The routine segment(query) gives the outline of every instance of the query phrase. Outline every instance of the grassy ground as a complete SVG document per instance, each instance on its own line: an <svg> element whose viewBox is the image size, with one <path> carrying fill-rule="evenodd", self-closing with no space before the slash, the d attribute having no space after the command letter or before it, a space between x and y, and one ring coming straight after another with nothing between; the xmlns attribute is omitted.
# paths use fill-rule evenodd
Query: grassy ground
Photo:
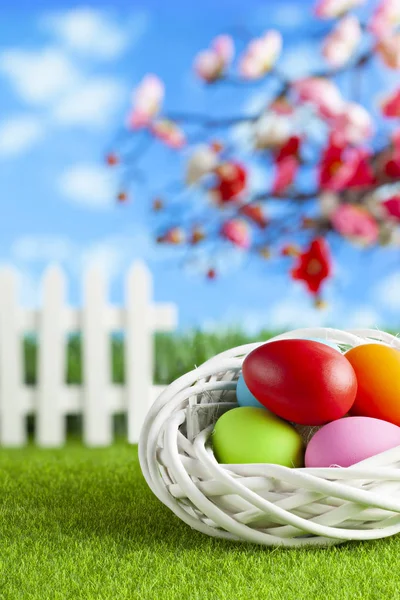
<svg viewBox="0 0 400 600"><path fill-rule="evenodd" d="M333 600L337 599L384 600L400 599L400 537L364 543L350 543L327 550L307 550L273 549L212 539L191 529L177 518L152 495L141 474L137 458L137 449L120 442L108 449L86 449L72 440L63 450L44 450L31 447L15 450L0 450L0 598L6 600L65 600L70 599L139 600L293 600Z"/></svg>

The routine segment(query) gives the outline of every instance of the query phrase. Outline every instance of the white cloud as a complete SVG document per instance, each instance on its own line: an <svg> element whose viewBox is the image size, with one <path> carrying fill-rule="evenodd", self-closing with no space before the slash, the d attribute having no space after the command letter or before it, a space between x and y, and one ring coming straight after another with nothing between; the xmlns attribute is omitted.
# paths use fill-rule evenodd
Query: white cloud
<svg viewBox="0 0 400 600"><path fill-rule="evenodd" d="M30 235L17 238L13 243L11 247L11 254L15 260L25 262L50 262L48 261L62 262L68 259L74 250L74 245L68 237L53 235Z"/></svg>
<svg viewBox="0 0 400 600"><path fill-rule="evenodd" d="M56 105L53 111L53 117L59 123L65 125L79 125L91 127L100 127L106 125L109 121L110 117L119 109L126 90L123 84L111 77L96 77L88 81L62 98L60 102Z"/></svg>
<svg viewBox="0 0 400 600"><path fill-rule="evenodd" d="M321 327L329 325L333 320L333 306L331 305L322 310L318 310L313 307L311 299L304 302L299 302L297 298L292 298L278 303L269 310L265 317L265 322L270 327L274 329L283 329L307 327Z"/></svg>
<svg viewBox="0 0 400 600"><path fill-rule="evenodd" d="M376 300L382 307L400 315L400 271L395 271L375 285L375 293L374 295Z"/></svg>
<svg viewBox="0 0 400 600"><path fill-rule="evenodd" d="M17 265L19 271L25 279L23 283L25 290L34 290L39 289L40 273L49 263L58 263L65 269L69 277L81 281L83 275L90 267L99 267L105 274L109 281L124 274L135 259L139 257L150 260L152 249L152 240L150 234L141 230L142 229L132 230L129 234L121 234L105 237L82 243L62 235L32 235L16 238L10 248L10 257L12 264ZM28 297L27 291L23 296ZM34 297L33 291L29 296Z"/></svg>
<svg viewBox="0 0 400 600"><path fill-rule="evenodd" d="M75 204L85 206L92 209L104 210L113 207L115 200L116 186L116 182L109 170L96 164L77 164L63 172L59 179L59 184L60 192L70 201Z"/></svg>
<svg viewBox="0 0 400 600"><path fill-rule="evenodd" d="M42 122L35 117L28 115L22 115L10 118L0 123L0 156L14 156L24 152L30 148L39 140L44 136L44 128Z"/></svg>
<svg viewBox="0 0 400 600"><path fill-rule="evenodd" d="M343 326L350 329L357 328L374 328L379 327L382 323L382 318L379 314L374 308L367 306L361 306L352 312L345 320Z"/></svg>
<svg viewBox="0 0 400 600"><path fill-rule="evenodd" d="M130 40L127 32L118 27L117 24L111 22L107 14L101 11L89 8L81 7L62 13L58 13L47 16L43 21L44 26L55 33L66 46L75 51L86 55L93 56L103 59L113 59L120 55L125 49Z"/></svg>
<svg viewBox="0 0 400 600"><path fill-rule="evenodd" d="M6 50L0 54L0 71L6 75L21 98L28 103L37 105L50 103L57 99L63 94L79 83L79 73L68 57L60 49L49 47L39 51L28 51L16 49Z"/></svg>

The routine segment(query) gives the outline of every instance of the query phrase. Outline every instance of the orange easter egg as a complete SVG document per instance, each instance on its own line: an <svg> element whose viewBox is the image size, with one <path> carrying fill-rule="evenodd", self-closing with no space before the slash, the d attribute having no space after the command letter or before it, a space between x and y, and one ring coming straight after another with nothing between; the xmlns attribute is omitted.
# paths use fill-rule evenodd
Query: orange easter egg
<svg viewBox="0 0 400 600"><path fill-rule="evenodd" d="M353 348L344 354L351 364L356 374L358 385L356 398L349 415L364 416L385 420L400 426L400 351L380 344L372 343Z"/></svg>

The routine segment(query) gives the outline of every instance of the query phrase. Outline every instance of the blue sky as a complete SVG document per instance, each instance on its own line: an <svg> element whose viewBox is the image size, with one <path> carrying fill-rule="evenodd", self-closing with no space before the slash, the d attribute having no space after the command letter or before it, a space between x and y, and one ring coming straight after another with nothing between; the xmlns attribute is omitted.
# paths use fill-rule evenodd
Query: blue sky
<svg viewBox="0 0 400 600"><path fill-rule="evenodd" d="M197 326L212 328L238 323L252 331L261 327L330 324L341 326L400 326L400 275L398 251L362 252L345 243L338 247L335 280L327 286L326 295L329 305L327 311L315 311L302 285L291 282L286 274L291 262L279 261L241 263L214 282L204 281L201 276L181 268L172 251L157 247L152 240L147 194L178 175L178 166L169 153L157 152L146 161L149 189L133 188L133 203L124 207L115 205L114 198L117 185L112 172L103 167L103 157L128 107L132 89L146 72L156 72L166 83L166 107L220 114L235 113L256 107L266 89L258 85L247 91L225 89L207 92L191 72L193 56L221 32L257 35L270 26L282 29L286 45L286 67L297 74L315 59L314 48L300 37L304 31L313 32L324 26L309 19L312 2L279 2L224 0L192 3L181 0L134 2L125 1L76 3L47 0L32 2L20 0L17 7L3 7L0 25L0 186L3 217L0 223L0 264L14 264L21 273L21 301L29 306L39 301L41 273L49 262L60 262L68 273L70 302L79 304L82 274L88 266L99 262L109 274L111 300L121 301L124 271L135 258L144 258L155 276L155 300L176 302L179 307L179 321L181 328ZM373 75L386 84L388 75L381 70ZM254 170L254 185L260 185L258 170Z"/></svg>

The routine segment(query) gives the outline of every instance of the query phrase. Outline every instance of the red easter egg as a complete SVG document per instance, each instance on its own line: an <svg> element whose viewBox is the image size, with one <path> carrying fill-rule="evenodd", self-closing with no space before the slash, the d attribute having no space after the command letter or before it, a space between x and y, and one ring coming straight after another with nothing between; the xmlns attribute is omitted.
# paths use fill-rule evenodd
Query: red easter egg
<svg viewBox="0 0 400 600"><path fill-rule="evenodd" d="M357 381L355 372L349 361L338 351L325 344L309 340L289 339L267 343L255 349L244 360L242 367L243 378L251 393L268 409L285 420L304 425L320 425L342 417L347 413L355 401L357 390Z"/></svg>

